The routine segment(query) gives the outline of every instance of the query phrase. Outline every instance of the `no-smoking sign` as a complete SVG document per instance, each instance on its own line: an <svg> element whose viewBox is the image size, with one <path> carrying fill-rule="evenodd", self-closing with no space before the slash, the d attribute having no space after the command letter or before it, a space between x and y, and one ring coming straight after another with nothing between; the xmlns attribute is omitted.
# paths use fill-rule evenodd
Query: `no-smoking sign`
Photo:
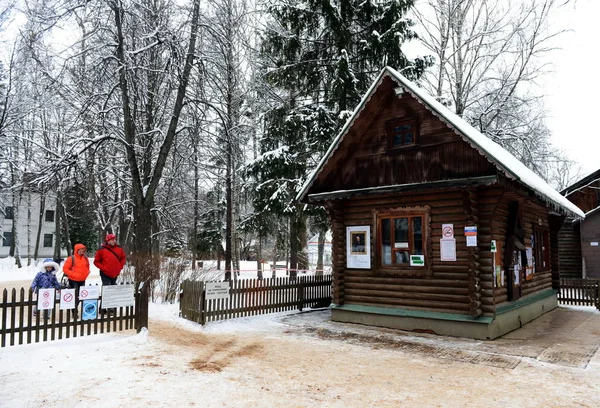
<svg viewBox="0 0 600 408"><path fill-rule="evenodd" d="M37 306L38 310L46 310L54 308L55 289L52 288L48 289L39 289L38 296Z"/></svg>
<svg viewBox="0 0 600 408"><path fill-rule="evenodd" d="M454 237L454 231L453 224L442 224L442 238L445 239L453 239Z"/></svg>
<svg viewBox="0 0 600 408"><path fill-rule="evenodd" d="M60 308L62 310L67 309L71 309L75 308L75 289L63 289L62 291L61 289Z"/></svg>

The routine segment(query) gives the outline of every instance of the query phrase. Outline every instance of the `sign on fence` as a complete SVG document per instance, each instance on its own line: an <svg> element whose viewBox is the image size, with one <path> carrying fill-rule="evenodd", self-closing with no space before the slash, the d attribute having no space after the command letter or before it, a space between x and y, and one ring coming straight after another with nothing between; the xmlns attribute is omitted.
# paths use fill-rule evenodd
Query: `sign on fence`
<svg viewBox="0 0 600 408"><path fill-rule="evenodd" d="M230 286L229 282L206 282L205 287L205 297L207 300L214 299L225 299L229 298L229 290Z"/></svg>
<svg viewBox="0 0 600 408"><path fill-rule="evenodd" d="M109 308L123 307L130 306L134 305L134 284L129 284L123 285L102 286L102 307L106 309Z"/></svg>
<svg viewBox="0 0 600 408"><path fill-rule="evenodd" d="M59 306L61 310L68 309L74 309L75 307L75 289L61 289L60 294L60 306Z"/></svg>
<svg viewBox="0 0 600 408"><path fill-rule="evenodd" d="M82 316L82 320L86 321L87 320L92 320L96 319L98 311L98 301L96 300L85 300L83 301Z"/></svg>
<svg viewBox="0 0 600 408"><path fill-rule="evenodd" d="M97 286L81 286L79 289L79 299L83 300L88 299L98 299L100 293L99 288L101 287Z"/></svg>
<svg viewBox="0 0 600 408"><path fill-rule="evenodd" d="M37 310L48 310L54 308L55 298L55 289L52 288L48 289L38 289Z"/></svg>

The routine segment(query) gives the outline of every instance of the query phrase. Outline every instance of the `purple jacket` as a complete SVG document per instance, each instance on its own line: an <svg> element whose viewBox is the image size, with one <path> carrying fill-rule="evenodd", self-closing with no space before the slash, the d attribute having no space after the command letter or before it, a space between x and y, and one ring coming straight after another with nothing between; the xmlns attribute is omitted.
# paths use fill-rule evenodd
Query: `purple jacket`
<svg viewBox="0 0 600 408"><path fill-rule="evenodd" d="M56 277L53 272L40 271L36 275L31 285L31 289L36 292L40 288L44 289L48 289L53 287L60 290L60 285Z"/></svg>

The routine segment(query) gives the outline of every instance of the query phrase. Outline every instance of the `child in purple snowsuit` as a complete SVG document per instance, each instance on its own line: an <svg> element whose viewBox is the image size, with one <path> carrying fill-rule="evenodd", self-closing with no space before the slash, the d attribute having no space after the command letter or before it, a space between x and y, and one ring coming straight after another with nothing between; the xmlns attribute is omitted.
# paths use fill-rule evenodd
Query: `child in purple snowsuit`
<svg viewBox="0 0 600 408"><path fill-rule="evenodd" d="M60 285L56 277L56 273L60 267L53 259L45 259L42 264L42 270L37 273L31 285L31 290L37 294L39 289L47 289L51 288L60 289ZM33 313L35 317L37 311L37 307L35 305ZM45 317L47 318L47 313Z"/></svg>

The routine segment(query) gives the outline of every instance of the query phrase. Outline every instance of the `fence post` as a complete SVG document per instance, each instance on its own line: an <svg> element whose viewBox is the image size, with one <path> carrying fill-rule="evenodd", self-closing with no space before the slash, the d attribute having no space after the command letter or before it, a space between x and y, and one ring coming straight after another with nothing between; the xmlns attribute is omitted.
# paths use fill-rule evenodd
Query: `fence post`
<svg viewBox="0 0 600 408"><path fill-rule="evenodd" d="M206 324L207 306L207 304L205 294L205 288L204 281L200 281L200 306L201 324L204 325Z"/></svg>
<svg viewBox="0 0 600 408"><path fill-rule="evenodd" d="M303 277L298 278L298 307L299 311L303 310L305 295L305 281Z"/></svg>

